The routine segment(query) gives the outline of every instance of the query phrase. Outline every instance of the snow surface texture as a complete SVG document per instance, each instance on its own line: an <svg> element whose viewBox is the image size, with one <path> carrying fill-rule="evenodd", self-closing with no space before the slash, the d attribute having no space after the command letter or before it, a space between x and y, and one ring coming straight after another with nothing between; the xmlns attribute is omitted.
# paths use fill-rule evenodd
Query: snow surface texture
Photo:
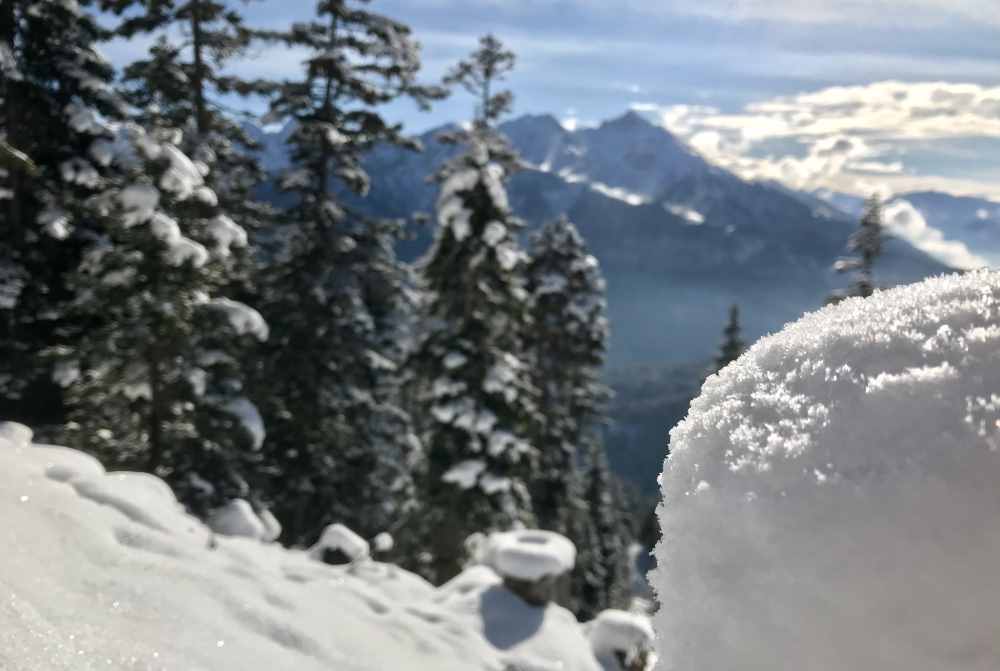
<svg viewBox="0 0 1000 671"><path fill-rule="evenodd" d="M661 602L656 624L661 669L848 669L973 671L1000 668L1000 570L1000 273L981 272L933 279L823 309L758 342L736 362L706 381L687 418L671 431L671 452L662 477L663 503L659 509L662 534L652 581Z"/></svg>
<svg viewBox="0 0 1000 671"><path fill-rule="evenodd" d="M503 587L501 578L488 567L474 566L440 589L397 567L365 559L346 566L331 566L311 559L307 554L250 538L215 535L183 511L168 487L155 477L134 473L107 473L95 459L71 449L31 444L31 432L16 424L0 424L0 664L3 671L26 671L294 669L298 671L380 671L391 669L417 671L620 671L614 667L602 667L589 647L586 631L568 611L554 604L533 608ZM231 532L273 533L265 516L256 523L248 506L236 503L214 518L217 534L227 523Z"/></svg>

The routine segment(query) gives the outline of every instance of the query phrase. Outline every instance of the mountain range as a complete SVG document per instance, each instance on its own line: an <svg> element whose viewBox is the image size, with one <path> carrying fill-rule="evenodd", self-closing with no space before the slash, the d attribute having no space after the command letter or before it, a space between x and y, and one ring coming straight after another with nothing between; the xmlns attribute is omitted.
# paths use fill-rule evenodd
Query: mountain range
<svg viewBox="0 0 1000 671"><path fill-rule="evenodd" d="M511 178L509 192L513 209L527 223L526 232L565 213L578 227L605 272L612 330L608 377L620 395L614 406L609 455L617 470L647 493L655 491L655 474L661 470L666 432L685 412L715 351L731 304L740 305L745 339L749 342L822 305L831 292L850 281L831 270L857 225L856 203L793 191L777 183L746 181L706 160L669 132L631 111L593 128L566 129L551 115L522 116L503 124L500 129L522 156L526 166ZM411 220L415 212L432 213L437 189L428 178L457 148L438 142L442 128L421 135L422 152L379 146L365 160L373 185L366 199L343 194L353 206L373 215ZM884 286L909 282L952 269L903 239L891 237L877 265L877 281ZM276 132L255 131L266 169L277 172L287 165L286 128ZM412 260L425 250L433 231L429 225L412 224L412 236L400 246L401 255ZM264 195L280 203L281 196L271 189Z"/></svg>

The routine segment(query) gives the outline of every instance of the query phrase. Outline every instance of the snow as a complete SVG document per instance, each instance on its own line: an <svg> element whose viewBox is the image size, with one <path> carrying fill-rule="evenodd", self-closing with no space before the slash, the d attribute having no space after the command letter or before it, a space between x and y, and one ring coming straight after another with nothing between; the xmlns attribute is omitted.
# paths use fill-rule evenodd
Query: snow
<svg viewBox="0 0 1000 671"><path fill-rule="evenodd" d="M252 335L260 341L267 340L269 333L268 326L258 311L240 302L225 298L216 298L206 302L206 307L220 311L224 316L233 330L240 335Z"/></svg>
<svg viewBox="0 0 1000 671"><path fill-rule="evenodd" d="M159 188L174 194L178 200L185 200L196 195L197 191L203 184L203 176L197 166L183 152L171 143L164 143L160 149L170 163L160 178Z"/></svg>
<svg viewBox="0 0 1000 671"><path fill-rule="evenodd" d="M38 214L37 221L39 225L43 228L48 235L58 240L66 239L70 233L70 227L68 213L61 209L57 208L50 208L42 211Z"/></svg>
<svg viewBox="0 0 1000 671"><path fill-rule="evenodd" d="M497 649L503 651L508 671L601 671L592 652L582 629L572 614L557 604L549 603L542 607L530 605L504 587L500 576L487 566L474 566L467 569L439 589L436 601L440 606L426 615L434 617L453 617L457 614Z"/></svg>
<svg viewBox="0 0 1000 671"><path fill-rule="evenodd" d="M260 516L255 513L250 503L242 499L234 499L211 513L208 518L206 524L214 533L230 536L244 537L256 540L273 540L268 538L269 530Z"/></svg>
<svg viewBox="0 0 1000 671"><path fill-rule="evenodd" d="M248 237L246 231L226 215L220 214L209 221L207 227L207 233L215 242L215 249L220 256L225 257L229 256L232 248L245 248L248 243Z"/></svg>
<svg viewBox="0 0 1000 671"><path fill-rule="evenodd" d="M597 617L587 625L590 645L598 659L607 671L617 671L620 667L616 658L618 653L622 653L626 659L626 663L631 663L632 657L645 652L652 652L654 641L654 633L648 617L626 611L610 609L599 613Z"/></svg>
<svg viewBox="0 0 1000 671"><path fill-rule="evenodd" d="M557 533L541 530L515 530L494 533L489 536L485 550L485 562L500 575L518 580L534 582L546 577L556 577L572 570L576 560L576 549L572 542Z"/></svg>
<svg viewBox="0 0 1000 671"><path fill-rule="evenodd" d="M475 486L479 477L487 467L483 460L476 459L460 461L443 474L442 479L445 482L452 483L464 490L469 489Z"/></svg>
<svg viewBox="0 0 1000 671"><path fill-rule="evenodd" d="M147 184L135 184L126 187L120 192L118 197L125 211L122 220L124 226L129 227L149 221L155 212L159 202L160 194L156 188Z"/></svg>
<svg viewBox="0 0 1000 671"><path fill-rule="evenodd" d="M182 235L178 223L172 218L161 212L156 212L150 217L149 224L152 232L155 237L166 245L164 257L168 264L179 266L189 262L196 268L200 268L206 264L210 255L203 245Z"/></svg>
<svg viewBox="0 0 1000 671"><path fill-rule="evenodd" d="M705 221L705 217L701 213L686 206L678 204L664 203L664 208L672 214L683 219L690 225L702 225Z"/></svg>
<svg viewBox="0 0 1000 671"><path fill-rule="evenodd" d="M338 567L313 560L308 553L249 538L216 534L183 512L165 484L151 475L106 472L94 459L71 449L30 444L30 432L20 425L0 424L0 516L4 520L0 561L0 668L16 671L68 671L160 669L296 669L300 671L380 671L387 668L414 671L602 671L589 645L585 627L560 605L531 606L506 589L497 573L484 566L472 567L439 589L400 568L367 559Z"/></svg>
<svg viewBox="0 0 1000 671"><path fill-rule="evenodd" d="M336 523L327 526L316 543L309 550L309 556L318 561L322 561L325 551L340 551L352 561L361 561L370 558L370 547L367 541L342 524Z"/></svg>
<svg viewBox="0 0 1000 671"><path fill-rule="evenodd" d="M1000 667L1000 644L996 636L1000 518L1000 339L1000 274L979 271L934 279L842 303L808 315L758 343L721 373L708 379L685 420L671 431L671 453L662 476L663 504L658 509L663 539L656 549L659 568L651 575L661 606L655 620L662 668L850 668L898 671L918 669L985 670Z"/></svg>
<svg viewBox="0 0 1000 671"><path fill-rule="evenodd" d="M379 553L383 553L391 551L395 545L394 537L389 532L381 532L373 538L372 543L375 551Z"/></svg>
<svg viewBox="0 0 1000 671"><path fill-rule="evenodd" d="M227 401L223 406L224 410L236 417L245 433L251 438L253 450L259 450L262 446L266 435L263 420L257 408L249 399L241 397Z"/></svg>

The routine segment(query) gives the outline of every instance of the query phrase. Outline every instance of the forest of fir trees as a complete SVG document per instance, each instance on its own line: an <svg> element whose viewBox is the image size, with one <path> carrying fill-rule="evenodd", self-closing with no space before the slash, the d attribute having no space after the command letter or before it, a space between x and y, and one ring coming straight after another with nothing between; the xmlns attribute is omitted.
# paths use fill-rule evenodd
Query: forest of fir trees
<svg viewBox="0 0 1000 671"><path fill-rule="evenodd" d="M0 0L0 416L34 425L42 437L94 453L110 468L148 471L166 479L191 513L204 517L237 498L279 519L285 545L310 545L328 524L340 522L369 538L388 531L397 542L381 556L441 584L463 569L476 534L522 526L556 530L576 542L580 560L560 599L582 618L628 602L633 531L620 486L608 468L602 438L610 392L600 381L608 335L602 272L572 223L562 218L529 233L511 210L505 187L520 161L496 125L512 109L513 97L502 85L516 57L489 35L437 85L420 82L420 49L406 24L371 11L364 0L322 0L286 30L259 30L243 22L241 3L212 0ZM379 111L403 98L425 108L456 90L474 100L469 122L443 139L455 151L430 179L438 185L433 244L412 266L395 257L401 223L370 218L344 201L368 193L365 154L384 143L421 151L420 145ZM268 121L290 123L291 166L279 175L265 173L242 123L251 103L269 106ZM308 53L299 70L280 80L247 80L233 75L232 63L274 44ZM108 40L141 38L152 44L144 57L117 69L99 51ZM281 190L290 206L278 209L254 198L264 184Z"/></svg>

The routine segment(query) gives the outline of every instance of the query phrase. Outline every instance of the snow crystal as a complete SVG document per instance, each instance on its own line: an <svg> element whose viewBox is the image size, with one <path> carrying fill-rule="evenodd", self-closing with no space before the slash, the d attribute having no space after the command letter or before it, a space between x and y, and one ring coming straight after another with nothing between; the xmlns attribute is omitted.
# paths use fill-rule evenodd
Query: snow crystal
<svg viewBox="0 0 1000 671"><path fill-rule="evenodd" d="M241 398L228 400L223 406L224 410L236 417L244 431L251 437L253 449L261 449L266 435L263 421L256 406L249 399Z"/></svg>
<svg viewBox="0 0 1000 671"><path fill-rule="evenodd" d="M516 530L490 534L485 550L485 563L502 576L524 581L534 582L546 577L558 576L573 570L576 558L576 549L572 542L555 532L540 530Z"/></svg>
<svg viewBox="0 0 1000 671"><path fill-rule="evenodd" d="M470 489L475 486L480 475L486 468L485 462L477 459L471 460L464 460L453 466L442 475L442 481L455 484L462 489Z"/></svg>
<svg viewBox="0 0 1000 671"><path fill-rule="evenodd" d="M322 560L326 551L339 551L354 562L370 558L370 547L368 542L347 527L342 524L336 523L327 526L324 530L316 544L309 549L308 554L316 560Z"/></svg>
<svg viewBox="0 0 1000 671"><path fill-rule="evenodd" d="M257 540L263 540L267 531L264 524L247 501L240 499L234 499L211 512L206 522L207 526L215 533L230 536L236 536L249 538Z"/></svg>
<svg viewBox="0 0 1000 671"><path fill-rule="evenodd" d="M1000 274L983 271L934 279L842 303L808 315L758 343L720 374L708 379L685 420L671 431L671 452L662 476L663 502L658 510L663 538L657 548L658 568L651 576L661 605L655 620L663 668L850 668L898 671L917 669L984 670L1000 666L996 634L1000 521L1000 403L996 403L1000 380Z"/></svg>
<svg viewBox="0 0 1000 671"><path fill-rule="evenodd" d="M268 326L258 311L240 302L225 298L216 298L208 301L205 306L209 308L221 311L227 320L231 328L239 335L252 335L261 341L267 340L269 333Z"/></svg>

